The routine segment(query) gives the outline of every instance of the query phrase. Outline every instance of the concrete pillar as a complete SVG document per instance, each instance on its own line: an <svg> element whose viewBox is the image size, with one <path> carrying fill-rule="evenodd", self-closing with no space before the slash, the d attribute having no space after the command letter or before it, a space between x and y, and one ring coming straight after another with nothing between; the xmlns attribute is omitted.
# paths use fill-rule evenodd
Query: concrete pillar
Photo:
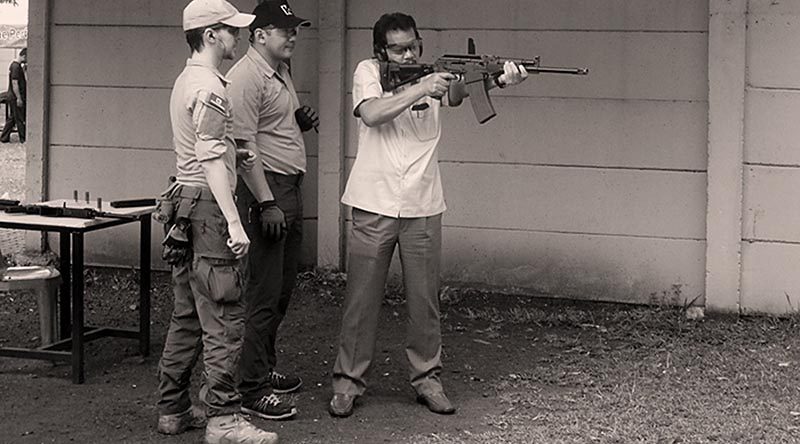
<svg viewBox="0 0 800 444"><path fill-rule="evenodd" d="M27 127L28 136L26 144L26 201L38 201L47 198L47 185L46 174L48 146L49 112L50 69L49 36L51 4L50 0L29 0L28 46L28 63L27 78L28 82Z"/></svg>
<svg viewBox="0 0 800 444"><path fill-rule="evenodd" d="M28 5L29 9L28 29L27 110L26 115L27 123L25 189L24 202L34 202L46 200L48 196L49 119L50 89L50 36L52 0L30 0ZM28 250L39 250L44 247L45 237L38 232L27 232L25 245Z"/></svg>
<svg viewBox="0 0 800 444"><path fill-rule="evenodd" d="M739 310L741 287L741 255L743 188L744 112L746 57L746 26L747 0L709 0L709 66L708 182L706 272L705 306L710 310L733 312Z"/></svg>
<svg viewBox="0 0 800 444"><path fill-rule="evenodd" d="M346 97L346 53L345 48L346 26L346 0L319 0L319 105L320 125L319 129L318 196L317 266L343 268L342 252L343 234L343 213L340 201L343 177L344 137L347 114L344 104Z"/></svg>

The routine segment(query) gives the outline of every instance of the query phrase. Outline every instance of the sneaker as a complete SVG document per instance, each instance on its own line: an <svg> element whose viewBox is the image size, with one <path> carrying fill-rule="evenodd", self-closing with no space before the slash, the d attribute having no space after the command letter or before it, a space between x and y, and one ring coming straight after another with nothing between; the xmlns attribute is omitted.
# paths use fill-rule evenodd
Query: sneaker
<svg viewBox="0 0 800 444"><path fill-rule="evenodd" d="M269 375L269 382L274 393L281 394L291 393L297 391L302 385L302 380L296 376L287 376L273 370Z"/></svg>
<svg viewBox="0 0 800 444"><path fill-rule="evenodd" d="M205 426L206 420L204 413L199 409L191 407L185 411L177 414L159 415L157 430L160 433L170 435L177 435L191 429L198 429Z"/></svg>
<svg viewBox="0 0 800 444"><path fill-rule="evenodd" d="M274 393L264 396L253 402L247 404L243 403L241 409L243 413L257 416L261 418L272 420L278 420L289 419L293 417L297 414L297 410L295 406L283 400Z"/></svg>
<svg viewBox="0 0 800 444"><path fill-rule="evenodd" d="M234 414L230 415L217 416L209 418L205 434L205 444L276 444L278 441L278 434L265 431L255 426L248 421L240 414Z"/></svg>

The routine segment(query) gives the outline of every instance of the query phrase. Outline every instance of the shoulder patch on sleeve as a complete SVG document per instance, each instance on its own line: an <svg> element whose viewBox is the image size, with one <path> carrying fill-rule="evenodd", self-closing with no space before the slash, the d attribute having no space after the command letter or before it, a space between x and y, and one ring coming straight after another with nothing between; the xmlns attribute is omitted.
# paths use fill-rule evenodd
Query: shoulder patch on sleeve
<svg viewBox="0 0 800 444"><path fill-rule="evenodd" d="M213 92L209 92L207 100L207 104L211 107L223 114L226 114L227 103L226 99L218 95Z"/></svg>
<svg viewBox="0 0 800 444"><path fill-rule="evenodd" d="M219 95L209 91L201 91L198 96L198 101L196 104L194 112L194 121L198 138L202 140L221 139L225 136L226 128L226 120L228 116L227 107L228 104L226 99Z"/></svg>

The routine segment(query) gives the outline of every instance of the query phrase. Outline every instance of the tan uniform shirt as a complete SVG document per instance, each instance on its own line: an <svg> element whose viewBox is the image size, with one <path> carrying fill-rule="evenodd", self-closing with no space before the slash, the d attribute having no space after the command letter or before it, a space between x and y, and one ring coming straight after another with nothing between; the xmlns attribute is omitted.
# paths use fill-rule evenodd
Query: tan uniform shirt
<svg viewBox="0 0 800 444"><path fill-rule="evenodd" d="M258 147L263 166L266 171L288 175L306 172L306 152L301 130L295 119L294 113L300 106L287 64L281 63L276 72L251 45L246 53L229 71L227 75L231 82L227 89L235 105L233 138L253 142Z"/></svg>
<svg viewBox="0 0 800 444"><path fill-rule="evenodd" d="M173 141L177 159L177 182L184 185L208 188L208 183L201 165L202 161L222 158L227 170L232 193L236 187L235 143L232 137L233 120L231 106L225 87L228 81L215 67L189 59L184 69L175 81L170 100L170 115L173 132Z"/></svg>
<svg viewBox="0 0 800 444"><path fill-rule="evenodd" d="M427 108L419 111L407 109L391 121L374 127L368 127L358 118L358 151L341 202L356 208L387 216L409 218L433 216L446 210L438 165L438 144L441 134L440 101L429 97L418 100L417 105L428 104ZM380 84L379 64L374 58L359 62L353 77L353 111L366 99L391 96L393 92L384 92Z"/></svg>

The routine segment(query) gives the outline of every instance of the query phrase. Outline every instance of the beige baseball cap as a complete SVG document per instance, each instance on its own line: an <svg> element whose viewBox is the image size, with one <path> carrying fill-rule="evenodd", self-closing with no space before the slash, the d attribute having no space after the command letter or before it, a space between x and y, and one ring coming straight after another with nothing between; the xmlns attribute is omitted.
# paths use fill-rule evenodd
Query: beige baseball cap
<svg viewBox="0 0 800 444"><path fill-rule="evenodd" d="M255 19L254 15L239 12L235 7L225 0L193 0L183 9L183 31L187 30L206 27L219 23L238 28L246 28Z"/></svg>

